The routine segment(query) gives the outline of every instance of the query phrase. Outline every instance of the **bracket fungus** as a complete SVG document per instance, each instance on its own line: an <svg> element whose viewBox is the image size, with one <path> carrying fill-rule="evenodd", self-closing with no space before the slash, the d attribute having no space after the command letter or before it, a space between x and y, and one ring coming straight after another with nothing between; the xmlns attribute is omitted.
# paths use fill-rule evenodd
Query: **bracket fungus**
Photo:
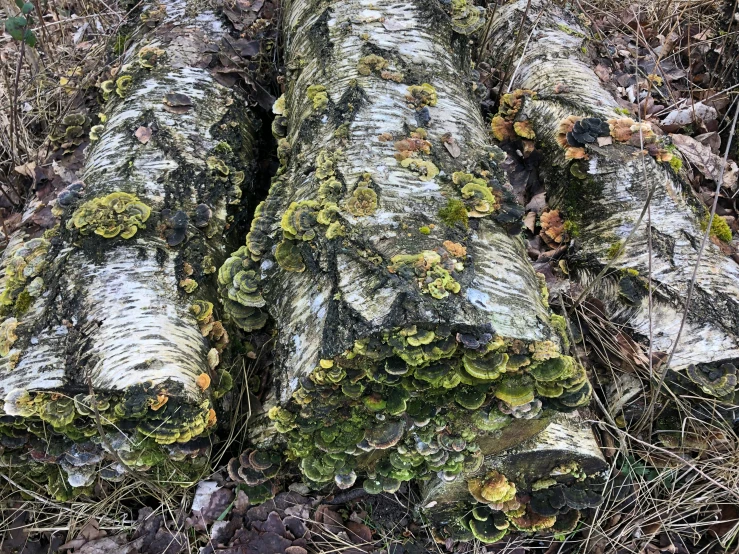
<svg viewBox="0 0 739 554"><path fill-rule="evenodd" d="M133 237L139 229L143 229L151 213L151 208L139 200L135 195L123 192L115 192L108 195L90 200L81 205L74 213L67 224L67 229L78 229L82 235L88 235L91 231L104 238L113 238L120 235L121 238L128 239Z"/></svg>

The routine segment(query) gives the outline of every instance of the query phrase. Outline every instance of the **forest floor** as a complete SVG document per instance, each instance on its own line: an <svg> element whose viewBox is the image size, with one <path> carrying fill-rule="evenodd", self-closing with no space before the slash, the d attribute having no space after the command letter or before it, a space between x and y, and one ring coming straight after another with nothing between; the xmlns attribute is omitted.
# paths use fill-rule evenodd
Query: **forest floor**
<svg viewBox="0 0 739 554"><path fill-rule="evenodd" d="M623 552L683 554L738 551L739 507L733 499L739 483L739 444L733 430L721 429L678 455L631 430L613 405L642 410L651 394L646 347L606 320L596 301L582 303L576 314L580 354L590 362L595 401L583 414L592 424L611 468L608 499L577 531L566 537L510 537L496 545L436 543L413 506L419 501L407 486L394 495L319 497L290 482L298 476L280 476L285 490L261 505L249 500L223 469L224 462L241 452L248 419L270 377L269 333L245 337L248 346L236 364L243 396L231 396L231 418L215 437L212 471L192 487L155 490L132 479L116 485L99 484L93 497L62 503L46 497L44 490L19 489L10 468L0 468L0 553L173 554L182 552L229 553L383 552L389 554L432 552ZM739 230L739 172L736 142L728 149L729 129L738 105L739 65L726 63L738 53L736 3L701 0L620 2L613 0L574 1L595 38L588 47L598 75L632 117L639 117L672 137L684 163L680 174L709 208L713 202L723 157L727 158L716 214L735 235ZM56 147L48 140L68 114L81 113L93 118L100 108L97 84L108 77L125 49L130 14L140 7L133 2L94 0L50 1L36 30L37 47L21 49L7 34L0 36L0 125L4 130L0 150L0 254L8 237L20 223L24 200L32 193L43 201L77 179L88 141ZM270 131L272 101L282 92L278 0L216 0L218 8L232 25L231 37L237 46L218 54L219 72L224 84L241 88L264 121L265 135L255 196L264 196L277 163ZM525 223L529 257L554 290L567 277L566 254L571 242L559 213L548 208L544 188L536 173L540 155L528 140L504 144L510 181L526 210ZM487 117L493 115L516 60L498 68L478 63L479 84L489 90L481 105ZM31 217L40 230L56 224L47 207ZM739 242L715 242L739 264ZM8 1L0 4L0 14L15 15L15 7ZM485 48L484 32L477 46Z"/></svg>

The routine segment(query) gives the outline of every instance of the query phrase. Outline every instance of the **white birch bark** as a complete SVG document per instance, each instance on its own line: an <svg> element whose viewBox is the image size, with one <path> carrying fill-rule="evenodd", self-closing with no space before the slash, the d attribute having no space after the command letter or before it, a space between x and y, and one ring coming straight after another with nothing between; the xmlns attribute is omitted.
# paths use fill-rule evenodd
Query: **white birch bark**
<svg viewBox="0 0 739 554"><path fill-rule="evenodd" d="M355 0L325 4L295 0L286 5L284 26L289 84L284 105L278 104L275 112L287 117L287 134L279 149L286 161L256 217L246 244L227 264L255 272L259 292L251 282L246 306L266 305L278 328L273 395L265 404L309 484L321 485L334 481L343 489L365 474L365 489L394 491L410 474L387 466L388 457L430 456L435 462L409 473L416 476L433 470L465 489L460 459L481 460L483 453L501 451L501 434L483 432L471 421L479 410L465 413L449 399L455 386L450 377L461 371L461 355L474 354L468 339L501 340L499 351L514 358L517 353L536 366L539 349L550 350L553 357L563 356L561 338L552 325L545 290L526 257L520 238L505 231L506 210L516 213L504 175L498 167L499 150L490 146L489 134L468 84L468 38L453 33L448 17L435 3ZM396 408L365 410L362 403L390 401L398 388L372 373L413 353L422 356L411 340L430 330L451 341L456 353L420 361L404 383L410 401L432 407L429 421ZM466 255L456 256L463 266L451 272L461 288L437 299L398 268L397 255L413 255L442 247L447 240L466 247ZM478 175L498 194L498 209L486 217L470 218L470 228L444 224L438 212L452 199L463 200L455 171ZM426 139L431 149L411 159L438 167L438 176L418 174L397 159L399 140ZM506 432L509 447L547 427L547 420L516 419ZM431 120L421 121L412 93L425 84L432 86L437 100L426 107ZM422 372L439 360L450 379L445 385L420 386ZM375 191L377 205L360 215L353 210L354 193L363 188ZM262 420L251 431L256 447L275 445L275 431ZM585 457L597 456L592 435L586 427L571 441ZM496 395L504 386L490 379L481 411L498 410ZM344 392L358 382L382 399L352 398ZM461 457L446 440L470 432ZM542 400L533 398L521 410L536 418ZM527 378L527 370L510 364L506 375ZM287 261L279 257L285 244L295 249ZM325 192L330 177L336 179L334 196ZM306 219L292 217L303 206ZM321 210L331 210L331 216L322 220ZM458 150L444 145L452 137Z"/></svg>
<svg viewBox="0 0 739 554"><path fill-rule="evenodd" d="M222 233L226 224L228 202L234 200L234 186L217 180L206 162L210 156L225 157L213 149L221 142L229 142L234 151L229 164L231 172L251 170L254 124L242 97L217 83L206 68L209 60L208 48L216 45L225 30L213 10L202 11L184 0L168 0L143 8L162 14L156 24L139 28L117 75L133 75L130 92L121 99L114 91L105 110L108 118L97 142L91 142L82 174L82 198L63 213L59 232L48 241L42 288L25 313L17 315L9 305L2 325L14 327L7 354L0 358L0 411L12 416L14 427L36 420L51 394L66 398L88 393L88 381L100 397L110 399L111 411L126 391L141 390L146 419L161 419L156 443L184 442L201 434L214 423L210 389L205 386L203 373L217 383L211 341L203 335L190 306L197 300L215 301L215 267L228 251ZM117 192L131 193L152 210L147 222L132 238L85 236L64 227L82 203ZM174 247L167 244L166 210L188 214L187 239ZM7 266L16 249L32 239L21 227L4 253L0 278L0 292L8 286ZM114 419L135 444L137 420L127 413L116 418L102 410L102 424L109 429ZM172 113L162 100L171 92L186 96L192 106L183 113ZM153 68L142 68L138 62L142 47L161 50ZM196 207L205 203L213 213L206 229L194 226ZM77 414L71 426L94 428L90 414ZM133 134L142 126L153 132L149 142L139 141ZM199 284L192 294L186 293L180 283L188 277ZM52 440L65 441L66 424L50 433ZM152 409L158 394L169 398L163 408Z"/></svg>
<svg viewBox="0 0 739 554"><path fill-rule="evenodd" d="M582 227L577 241L578 249L571 259L571 277L583 285L589 284L633 229L644 206L650 186L657 185L651 204L652 261L651 278L654 300L652 318L652 351L668 353L672 350L684 312L684 304L703 233L700 223L707 213L690 188L677 177L668 164L658 163L652 156L637 156L638 148L617 143L601 147L589 145L585 180L574 177L556 139L560 120L571 115L608 119L625 117L615 111L619 105L594 72L588 55L582 52L588 33L571 13L550 3L535 0L529 5L523 0L505 5L497 12L491 35L491 60L497 63L511 56L517 66L511 89L532 89L537 96L526 100L517 118L531 121L544 156L541 172L547 188L550 205L560 207ZM710 242L703 255L687 320L670 367L678 371L692 364L719 364L739 358L739 266ZM647 220L645 216L639 228L613 266L616 272L595 287L595 295L606 302L608 317L625 325L647 344L650 337L648 299L645 286L633 306L620 295L619 280L626 270L636 270L643 279L650 277Z"/></svg>

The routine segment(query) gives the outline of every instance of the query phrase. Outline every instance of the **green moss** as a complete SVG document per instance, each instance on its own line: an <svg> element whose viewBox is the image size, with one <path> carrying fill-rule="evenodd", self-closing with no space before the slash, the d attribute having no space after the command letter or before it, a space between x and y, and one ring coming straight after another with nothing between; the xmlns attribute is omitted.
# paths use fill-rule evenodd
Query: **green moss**
<svg viewBox="0 0 739 554"><path fill-rule="evenodd" d="M623 240L619 240L612 243L608 248L606 252L607 258L611 260L616 258L620 253L622 249L624 242Z"/></svg>
<svg viewBox="0 0 739 554"><path fill-rule="evenodd" d="M673 155L669 162L669 163L671 167L676 173L680 171L682 169L683 163L681 158L675 155Z"/></svg>
<svg viewBox="0 0 739 554"><path fill-rule="evenodd" d="M581 232L579 223L570 219L567 219L564 224L564 229L567 234L569 238L577 238Z"/></svg>
<svg viewBox="0 0 739 554"><path fill-rule="evenodd" d="M438 214L437 214L443 223L449 227L453 227L458 223L462 224L466 229L469 224L469 217L465 206L462 201L454 199L449 199L445 207L439 209Z"/></svg>
<svg viewBox="0 0 739 554"><path fill-rule="evenodd" d="M27 290L23 290L18 296L15 303L14 310L15 315L19 317L27 312L31 305L33 301L33 299Z"/></svg>
<svg viewBox="0 0 739 554"><path fill-rule="evenodd" d="M725 219L717 215L712 220L710 235L724 242L731 242L732 238L732 231ZM710 214L708 214L700 221L701 229L705 232L710 218Z"/></svg>
<svg viewBox="0 0 739 554"><path fill-rule="evenodd" d="M424 226L419 228L419 231L421 234L428 235L431 233L431 229L427 226Z"/></svg>
<svg viewBox="0 0 739 554"><path fill-rule="evenodd" d="M551 314L550 321L551 325L555 330L562 340L563 348L565 352L570 348L569 340L567 332L567 326L566 321L564 317L557 314Z"/></svg>

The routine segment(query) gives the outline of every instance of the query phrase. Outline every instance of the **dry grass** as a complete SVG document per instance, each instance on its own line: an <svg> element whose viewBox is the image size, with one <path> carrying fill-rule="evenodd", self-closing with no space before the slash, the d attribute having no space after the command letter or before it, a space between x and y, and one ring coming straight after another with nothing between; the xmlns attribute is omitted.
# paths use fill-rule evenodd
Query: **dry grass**
<svg viewBox="0 0 739 554"><path fill-rule="evenodd" d="M44 5L41 19L36 14L34 29L37 39L36 49L21 45L4 32L0 37L0 127L8 131L0 134L0 183L6 185L2 188L15 203L22 204L22 200L16 197L24 194L21 177L13 168L31 162L42 164L47 154L43 146L46 137L59 123L65 114L85 108L85 103L96 94L94 86L109 61L107 52L110 40L114 40L133 5L125 5L117 0L52 0ZM1 0L0 13L3 18L18 15L18 10L12 0ZM37 7L41 4L34 0Z"/></svg>

